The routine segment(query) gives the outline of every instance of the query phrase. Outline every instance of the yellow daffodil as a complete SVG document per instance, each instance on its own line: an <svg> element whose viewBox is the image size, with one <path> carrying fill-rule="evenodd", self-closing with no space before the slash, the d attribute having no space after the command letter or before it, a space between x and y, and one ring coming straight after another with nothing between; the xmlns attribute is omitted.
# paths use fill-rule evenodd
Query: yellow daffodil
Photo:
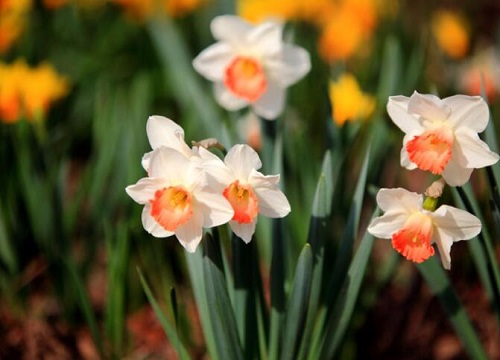
<svg viewBox="0 0 500 360"><path fill-rule="evenodd" d="M0 54L5 53L21 35L25 27L27 15L32 5L31 0L0 0Z"/></svg>
<svg viewBox="0 0 500 360"><path fill-rule="evenodd" d="M365 94L362 92L356 79L352 74L344 74L336 81L330 82L329 93L331 103L333 110L333 119L337 125L342 126L346 121L367 118L373 111L375 107L375 101L373 97Z"/></svg>

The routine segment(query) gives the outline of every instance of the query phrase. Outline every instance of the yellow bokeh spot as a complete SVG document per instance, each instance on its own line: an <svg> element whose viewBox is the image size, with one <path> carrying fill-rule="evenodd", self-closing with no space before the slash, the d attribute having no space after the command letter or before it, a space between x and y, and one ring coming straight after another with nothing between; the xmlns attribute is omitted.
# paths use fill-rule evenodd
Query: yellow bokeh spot
<svg viewBox="0 0 500 360"><path fill-rule="evenodd" d="M463 17L458 14L458 13L446 10L442 10L437 12L436 12L432 20L432 31L438 45L449 57L456 59L464 57L467 53L469 49L469 32L467 28L466 22Z"/></svg>
<svg viewBox="0 0 500 360"><path fill-rule="evenodd" d="M364 119L371 115L375 108L375 98L362 92L356 79L352 74L345 73L336 81L330 82L329 91L329 95L333 112L332 116L337 125L342 126L346 121L359 120Z"/></svg>

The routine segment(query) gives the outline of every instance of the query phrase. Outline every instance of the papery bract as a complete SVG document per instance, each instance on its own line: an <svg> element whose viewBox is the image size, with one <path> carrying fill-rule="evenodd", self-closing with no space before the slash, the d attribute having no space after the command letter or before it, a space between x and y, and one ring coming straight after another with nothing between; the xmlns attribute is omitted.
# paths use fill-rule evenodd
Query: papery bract
<svg viewBox="0 0 500 360"><path fill-rule="evenodd" d="M479 234L481 230L481 223L479 219L466 211L445 205L441 206L434 211L428 211L423 208L423 196L402 188L382 189L377 193L377 204L384 213L383 215L374 219L368 227L368 232L377 237L392 240L392 246L407 259L419 263L424 261L434 254L432 244L436 244L444 269L450 269L451 265L450 249L453 243L462 240L468 240Z"/></svg>
<svg viewBox="0 0 500 360"><path fill-rule="evenodd" d="M387 106L387 110L392 120L405 134L401 156L401 165L409 169L416 169L429 170L435 174L441 175L450 186L461 186L468 181L474 168L481 168L495 164L499 159L498 155L490 150L487 144L480 139L478 134L486 128L489 118L488 106L482 98L478 96L457 95L441 99L433 95L423 95L416 92L409 98L404 96L390 96Z"/></svg>
<svg viewBox="0 0 500 360"><path fill-rule="evenodd" d="M135 185L131 185L126 188L126 192L138 203L144 205L142 216L142 222L145 229L155 237L167 237L175 234L180 243L185 247L188 252L194 252L202 238L202 228L210 228L227 222L233 217L234 212L230 204L203 170L201 162L192 160L175 149L164 147L158 147L149 155L148 170L148 177L140 179Z"/></svg>
<svg viewBox="0 0 500 360"><path fill-rule="evenodd" d="M234 233L247 243L250 242L254 233L258 214L272 218L280 218L286 216L291 210L290 205L286 197L278 187L280 175L270 175L266 176L257 171L262 165L257 153L248 145L239 144L232 147L227 154L224 160L225 166L219 168L217 175L220 181L226 185L223 194L231 204L234 210L234 215L229 224Z"/></svg>
<svg viewBox="0 0 500 360"><path fill-rule="evenodd" d="M236 16L225 15L214 18L211 24L211 30L217 42L200 53L193 61L194 68L207 79L215 83L215 95L218 102L227 109L233 111L250 105L258 115L269 120L274 119L282 113L285 102L285 89L299 80L309 72L310 68L309 54L302 48L284 43L282 39L283 25L276 22L267 22L254 26Z"/></svg>

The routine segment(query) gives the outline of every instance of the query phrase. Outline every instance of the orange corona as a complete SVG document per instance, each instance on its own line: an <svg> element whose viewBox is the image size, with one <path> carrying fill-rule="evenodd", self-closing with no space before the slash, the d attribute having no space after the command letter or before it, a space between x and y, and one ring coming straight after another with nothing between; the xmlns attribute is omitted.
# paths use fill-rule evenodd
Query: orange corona
<svg viewBox="0 0 500 360"><path fill-rule="evenodd" d="M259 210L258 205L258 199L250 185L243 185L237 180L230 184L223 192L224 197L228 200L233 208L234 212L233 220L242 223L251 223L258 214Z"/></svg>
<svg viewBox="0 0 500 360"><path fill-rule="evenodd" d="M249 57L244 57L238 56L228 66L225 71L224 78L224 84L231 92L235 96L251 102L254 102L260 98L265 92L267 88L267 81L264 70L261 65L256 59Z"/></svg>
<svg viewBox="0 0 500 360"><path fill-rule="evenodd" d="M431 244L431 241L433 233L433 225L430 217L421 213L413 213L408 219L402 229L401 229L392 236L392 244L393 248L406 258L417 263L420 263L426 260L434 254L434 249Z"/></svg>
<svg viewBox="0 0 500 360"><path fill-rule="evenodd" d="M442 127L428 130L419 136L415 137L405 145L410 160L417 165L420 170L428 170L435 174L441 174L450 160L452 156L453 135L452 130L446 127Z"/></svg>
<svg viewBox="0 0 500 360"><path fill-rule="evenodd" d="M192 196L183 186L174 186L161 189L156 191L154 199L150 201L151 205L151 215L166 231L174 231L181 225L185 224L191 217L193 213L192 204Z"/></svg>

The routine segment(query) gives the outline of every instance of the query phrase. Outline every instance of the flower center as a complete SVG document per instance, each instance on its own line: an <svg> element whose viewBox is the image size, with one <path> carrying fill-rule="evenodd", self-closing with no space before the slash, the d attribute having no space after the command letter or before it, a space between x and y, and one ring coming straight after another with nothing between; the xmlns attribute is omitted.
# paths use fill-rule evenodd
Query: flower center
<svg viewBox="0 0 500 360"><path fill-rule="evenodd" d="M258 200L251 186L240 184L238 180L237 180L224 189L223 196L229 201L233 208L234 212L233 220L239 223L251 223L258 214L259 210L258 205Z"/></svg>
<svg viewBox="0 0 500 360"><path fill-rule="evenodd" d="M452 130L447 127L441 127L427 130L419 136L416 136L406 144L406 148L410 160L417 165L418 168L422 170L428 170L435 174L441 174L452 156L453 133Z"/></svg>
<svg viewBox="0 0 500 360"><path fill-rule="evenodd" d="M421 213L413 213L408 219L402 229L392 235L392 244L393 248L406 258L419 264L434 254L434 249L431 244L431 241L433 233L433 225L430 217Z"/></svg>
<svg viewBox="0 0 500 360"><path fill-rule="evenodd" d="M177 227L186 223L191 217L193 213L192 204L192 196L183 186L172 186L156 191L154 199L150 200L151 206L151 215L162 227L168 231L175 231Z"/></svg>
<svg viewBox="0 0 500 360"><path fill-rule="evenodd" d="M234 96L253 102L257 100L266 91L267 85L266 77L263 69L260 63L256 59L248 57L236 57L228 66L225 70L224 79L224 84Z"/></svg>

